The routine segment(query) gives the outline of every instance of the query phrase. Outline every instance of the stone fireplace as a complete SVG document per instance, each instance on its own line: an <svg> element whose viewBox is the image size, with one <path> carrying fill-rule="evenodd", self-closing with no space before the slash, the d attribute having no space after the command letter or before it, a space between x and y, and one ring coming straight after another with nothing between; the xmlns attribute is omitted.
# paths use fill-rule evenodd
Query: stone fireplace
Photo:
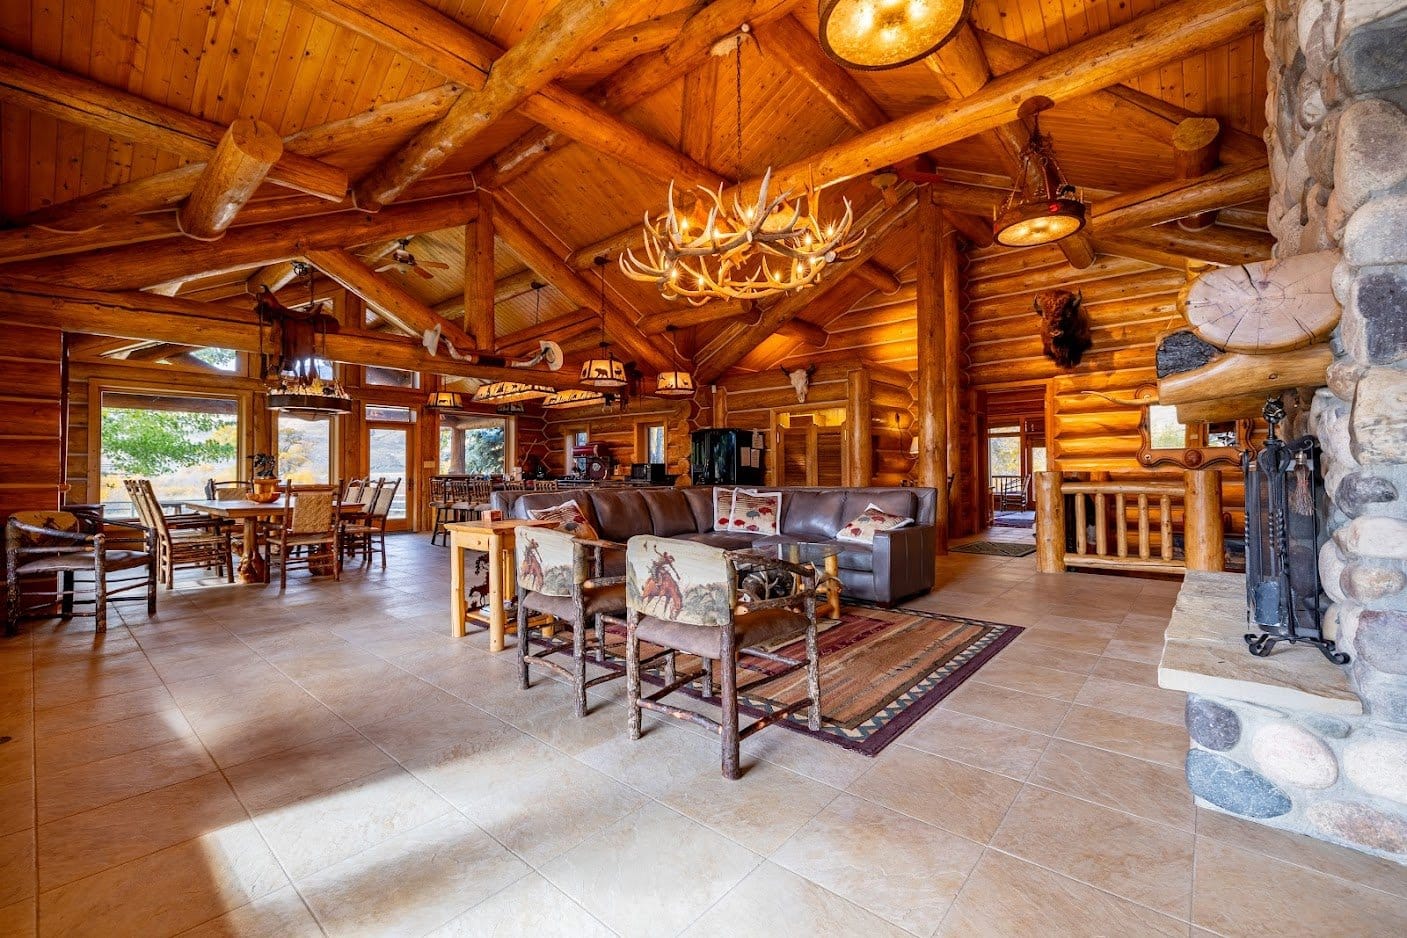
<svg viewBox="0 0 1407 938"><path fill-rule="evenodd" d="M1236 575L1189 573L1168 631L1159 683L1188 692L1187 724L1192 743L1186 763L1188 783L1200 804L1407 863L1407 112L1407 0L1268 0L1266 47L1270 63L1267 142L1273 181L1269 217L1278 259L1330 249L1342 252L1333 276L1333 293L1342 308L1326 383L1291 425L1291 433L1311 433L1319 439L1328 504L1318 570L1329 605L1324 634L1352 657L1347 668L1331 665L1312 647L1282 647L1265 660L1245 651L1244 584Z"/></svg>

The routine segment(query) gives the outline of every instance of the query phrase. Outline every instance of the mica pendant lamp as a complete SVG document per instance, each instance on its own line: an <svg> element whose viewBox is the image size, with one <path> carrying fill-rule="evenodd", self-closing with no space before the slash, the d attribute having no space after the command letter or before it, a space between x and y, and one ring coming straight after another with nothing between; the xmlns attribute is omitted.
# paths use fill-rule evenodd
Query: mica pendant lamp
<svg viewBox="0 0 1407 938"><path fill-rule="evenodd" d="M425 408L432 411L462 410L464 406L464 396L461 392L449 391L435 391L428 394Z"/></svg>
<svg viewBox="0 0 1407 938"><path fill-rule="evenodd" d="M613 389L626 386L627 380L625 365L614 357L610 350L610 344L606 337L605 313L606 307L606 288L604 272L608 259L603 255L598 255L593 259L598 269L600 288L599 308L601 319L601 331L600 354L584 362L581 369L580 378L581 383L592 387Z"/></svg>
<svg viewBox="0 0 1407 938"><path fill-rule="evenodd" d="M877 70L896 68L921 60L943 46L967 19L969 0L819 0L819 39L824 50L831 59L848 69Z"/></svg>
<svg viewBox="0 0 1407 938"><path fill-rule="evenodd" d="M1086 205L1079 197L1078 190L1066 180L1055 158L1051 140L1039 131L1039 113L1054 105L1049 98L1033 97L1022 104L1018 115L1033 122L1029 140L1021 155L1020 179L998 211L994 221L994 238L1000 244L1011 247L1026 247L1052 243L1079 231L1086 224Z"/></svg>
<svg viewBox="0 0 1407 938"><path fill-rule="evenodd" d="M668 398L673 397L681 398L693 396L696 391L694 378L691 372L687 370L672 370L661 372L657 375L655 395ZM666 331L672 335L676 330L676 326L668 325Z"/></svg>

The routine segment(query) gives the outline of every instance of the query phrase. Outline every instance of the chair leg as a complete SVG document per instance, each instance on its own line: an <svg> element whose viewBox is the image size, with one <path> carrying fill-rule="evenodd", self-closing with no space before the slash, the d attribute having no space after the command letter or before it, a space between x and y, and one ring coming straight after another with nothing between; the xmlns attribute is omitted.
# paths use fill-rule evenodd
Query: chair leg
<svg viewBox="0 0 1407 938"><path fill-rule="evenodd" d="M231 542L231 538L227 529L226 531L223 546L223 552L222 557L226 573L227 583L233 584L234 580L233 552Z"/></svg>
<svg viewBox="0 0 1407 938"><path fill-rule="evenodd" d="M640 676L639 642L636 630L639 615L633 611L628 611L626 645L628 732L631 740L638 740L641 735L641 709L639 704L641 687Z"/></svg>
<svg viewBox="0 0 1407 938"><path fill-rule="evenodd" d="M387 566L385 534L384 528L377 534L381 561L381 566L384 571Z"/></svg>
<svg viewBox="0 0 1407 938"><path fill-rule="evenodd" d="M288 563L289 557L288 553L289 549L288 545L285 543L280 546L279 556L280 562L280 586L281 590L286 590Z"/></svg>
<svg viewBox="0 0 1407 938"><path fill-rule="evenodd" d="M588 624L584 615L578 617L578 621L573 624L572 632L573 650L573 680L576 697L575 704L575 715L579 718L586 716L587 710L585 679L586 660L585 651L585 634Z"/></svg>
<svg viewBox="0 0 1407 938"><path fill-rule="evenodd" d="M97 569L95 571L94 587L95 593L94 601L95 605L95 632L100 633L105 633L107 629L106 615L107 611L107 597L106 572L103 566L101 553L99 553Z"/></svg>
<svg viewBox="0 0 1407 938"><path fill-rule="evenodd" d="M711 659L705 658L701 659L702 671L702 693L705 698L709 698L714 695L713 678L713 663Z"/></svg>
<svg viewBox="0 0 1407 938"><path fill-rule="evenodd" d="M73 571L67 571L61 574L60 583L62 593L61 598L61 617L65 619L72 618L74 603L75 576Z"/></svg>
<svg viewBox="0 0 1407 938"><path fill-rule="evenodd" d="M808 728L813 732L821 730L821 699L819 657L816 623L813 618L808 626L806 634L808 695L810 700L808 719Z"/></svg>
<svg viewBox="0 0 1407 938"><path fill-rule="evenodd" d="M596 615L594 625L594 630L596 642L596 659L598 663L604 663L605 659L605 632L604 617L601 615Z"/></svg>
<svg viewBox="0 0 1407 938"><path fill-rule="evenodd" d="M731 781L740 778L740 761L737 684L737 651L729 649L719 661L719 675L721 683L721 710L722 774Z"/></svg>
<svg viewBox="0 0 1407 938"><path fill-rule="evenodd" d="M530 688L529 670L527 658L530 627L529 622L529 614L525 604L526 590L520 587L517 592L516 615L516 651L517 655L521 688L526 689Z"/></svg>
<svg viewBox="0 0 1407 938"><path fill-rule="evenodd" d="M7 570L7 604L6 635L11 636L17 634L20 614L20 593L18 579L12 567Z"/></svg>
<svg viewBox="0 0 1407 938"><path fill-rule="evenodd" d="M149 567L147 581L147 610L149 616L156 614L157 608L157 570L154 560Z"/></svg>

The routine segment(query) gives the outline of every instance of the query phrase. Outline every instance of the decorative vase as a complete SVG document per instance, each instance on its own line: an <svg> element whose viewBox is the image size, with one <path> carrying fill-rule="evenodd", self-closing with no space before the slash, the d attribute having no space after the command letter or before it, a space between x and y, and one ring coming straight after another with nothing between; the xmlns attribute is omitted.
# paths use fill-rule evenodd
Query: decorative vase
<svg viewBox="0 0 1407 938"><path fill-rule="evenodd" d="M251 500L260 503L271 503L279 498L278 485L278 478L255 478L252 483L253 489L250 496Z"/></svg>

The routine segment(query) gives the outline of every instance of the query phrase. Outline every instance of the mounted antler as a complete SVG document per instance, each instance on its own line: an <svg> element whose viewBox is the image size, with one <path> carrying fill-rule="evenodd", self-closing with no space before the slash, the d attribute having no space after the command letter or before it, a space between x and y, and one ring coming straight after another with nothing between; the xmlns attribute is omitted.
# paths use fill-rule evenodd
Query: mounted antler
<svg viewBox="0 0 1407 938"><path fill-rule="evenodd" d="M816 364L812 364L804 369L800 368L789 370L783 366L779 366L781 371L789 380L797 396L798 403L805 403L809 390L810 381L817 368Z"/></svg>

